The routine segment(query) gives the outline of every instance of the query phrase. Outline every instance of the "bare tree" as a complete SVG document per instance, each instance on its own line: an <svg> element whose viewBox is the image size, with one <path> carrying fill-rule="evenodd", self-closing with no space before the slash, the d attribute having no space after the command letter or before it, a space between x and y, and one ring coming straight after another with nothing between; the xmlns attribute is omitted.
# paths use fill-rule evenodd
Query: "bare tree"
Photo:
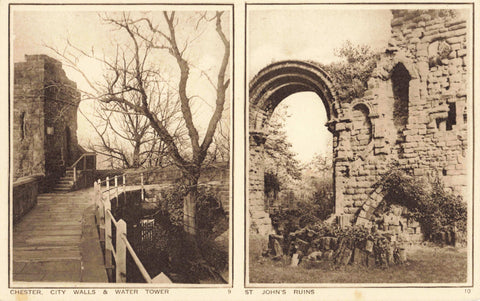
<svg viewBox="0 0 480 301"><path fill-rule="evenodd" d="M104 17L105 22L112 25L119 31L125 33L128 39L128 46L123 47L117 46L116 55L112 58L97 58L108 70L102 83L94 82L78 67L78 59L72 57L70 51L55 51L66 59L66 63L81 73L92 88L91 97L122 111L140 115L146 118L155 135L164 143L164 148L171 160L182 172L188 187L188 193L184 201L184 230L193 237L196 233L196 203L198 195L197 184L211 146L214 142L216 132L223 115L227 92L230 81L227 71L230 58L230 43L222 25L223 12L197 13L187 18L188 23L181 20L176 12L162 12L164 24L156 24L154 18L144 17L133 18L124 12L120 18ZM176 67L172 72L176 74L176 78L171 77L166 81L175 88L180 111L171 113L173 121L168 125L156 109L160 102L154 100L162 95L154 86L165 79L158 66L152 63L155 59L165 58L165 54L170 57ZM216 70L214 76L196 66L193 59L189 56L194 49L194 42L201 38L206 29L213 22L217 41L209 41L210 44L218 42L221 55L208 71ZM192 80L192 69L205 78L213 91L213 99L203 101L213 104L213 112L206 123L206 128L202 130L203 140L198 127L194 122L194 102L200 97L195 89L205 89L205 87L195 87L196 80ZM91 53L80 49L69 43L68 48L83 56L94 57L93 48ZM184 127L187 134L188 146L186 144L178 129ZM194 24L189 32L184 32L185 27Z"/></svg>
<svg viewBox="0 0 480 301"><path fill-rule="evenodd" d="M124 168L137 168L143 166L164 166L168 165L168 159L165 144L151 127L148 119L144 116L132 110L124 104L116 103L107 103L101 102L95 108L94 117L89 117L80 111L87 121L89 122L96 133L97 138L90 142L89 148L117 162L117 166ZM166 95L158 99L159 103L153 107L157 115L167 124L171 122L175 114L179 112L179 108L176 102L171 102L172 93L168 90ZM180 136L186 134L181 132L182 127L177 125L175 135Z"/></svg>

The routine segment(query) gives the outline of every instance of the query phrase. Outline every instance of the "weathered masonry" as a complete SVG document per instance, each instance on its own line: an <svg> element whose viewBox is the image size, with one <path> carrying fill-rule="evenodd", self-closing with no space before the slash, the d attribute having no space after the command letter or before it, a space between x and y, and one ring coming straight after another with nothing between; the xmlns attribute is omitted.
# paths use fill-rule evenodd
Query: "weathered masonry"
<svg viewBox="0 0 480 301"><path fill-rule="evenodd" d="M288 95L303 91L315 91L323 101L329 120L326 125L333 135L335 210L336 216L355 217L356 223L367 223L370 214L383 196L372 188L393 162L417 176L436 174L442 178L446 188L465 196L467 181L467 114L468 108L467 95L469 48L466 21L441 10L394 10L391 25L392 36L385 51L381 56L370 80L364 97L347 102L338 102L329 76L316 63L299 61L287 61L275 63L264 68L250 83L249 130L250 157L249 162L249 210L252 233L267 233L271 226L270 219L264 209L263 182L264 173L263 158L263 148L265 140L265 127L275 107Z"/></svg>
<svg viewBox="0 0 480 301"><path fill-rule="evenodd" d="M75 83L67 78L60 62L45 55L25 55L26 62L19 62L14 64L13 119L13 130L12 134L13 148L13 167L12 171L14 183L14 216L20 215L34 205L38 191L50 190L64 174L67 167L74 163L84 150L78 145L76 132L77 128L77 111L80 100L80 94L77 90Z"/></svg>

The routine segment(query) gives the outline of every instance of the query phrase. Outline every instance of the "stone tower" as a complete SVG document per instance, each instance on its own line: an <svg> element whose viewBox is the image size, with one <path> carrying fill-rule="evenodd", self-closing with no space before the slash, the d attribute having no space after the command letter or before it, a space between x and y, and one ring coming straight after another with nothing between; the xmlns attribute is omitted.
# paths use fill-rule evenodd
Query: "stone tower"
<svg viewBox="0 0 480 301"><path fill-rule="evenodd" d="M13 117L13 130L12 134L13 148L13 175L14 181L22 177L36 175L44 175L44 189L49 190L64 172L66 167L71 165L78 158L82 151L77 142L77 111L80 100L80 96L75 83L67 78L60 62L45 55L25 55L26 61L15 63L14 70Z"/></svg>

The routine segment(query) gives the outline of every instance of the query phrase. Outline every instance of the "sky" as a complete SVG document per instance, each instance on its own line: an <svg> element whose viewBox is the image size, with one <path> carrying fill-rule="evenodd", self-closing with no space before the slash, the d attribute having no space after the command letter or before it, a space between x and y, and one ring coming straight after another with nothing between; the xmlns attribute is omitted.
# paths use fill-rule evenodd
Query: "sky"
<svg viewBox="0 0 480 301"><path fill-rule="evenodd" d="M127 37L125 33L120 32L100 19L106 14L112 17L120 16L122 10L128 9L133 17L148 17L161 26L165 26L162 10L181 10L176 15L187 21L178 23L177 41L182 46L187 36L191 36L198 19L191 17L194 10L203 11L206 7L186 6L181 7L173 6L126 6L98 6L94 5L76 6L21 6L13 6L11 34L12 40L12 54L14 62L24 61L25 54L45 54L61 60L59 56L45 45L56 48L62 51L67 44L67 39L73 44L88 52L93 51L99 57L113 55L116 44L126 45ZM202 33L200 37L192 42L190 49L186 51L186 55L195 63L196 68L191 68L189 87L190 96L194 95L192 109L194 113L194 121L202 137L213 111L215 100L215 90L206 78L199 70L205 71L216 81L216 72L219 67L222 54L222 43L216 32L214 22L204 23L198 27ZM91 81L101 80L104 72L102 65L93 60L80 59L79 65ZM87 120L79 112L77 136L81 145L87 146L89 140L95 136L93 130ZM159 50L153 53L153 61L166 69L170 66L174 77L178 71L178 67L173 58L164 50ZM78 73L64 64L67 77L76 82L81 91L92 91L82 76ZM93 100L82 100L80 107L81 111L91 117L95 104ZM231 40L230 17L228 13L223 15L223 30ZM227 93L226 109L230 108L229 101L231 96ZM207 9L225 9L225 7L211 7ZM231 62L227 71L231 71ZM190 26L184 26L185 22Z"/></svg>
<svg viewBox="0 0 480 301"><path fill-rule="evenodd" d="M385 47L390 36L391 11L383 9L365 9L369 6L341 7L333 5L323 6L270 6L250 6L248 11L247 50L247 78L251 79L258 71L272 62L287 59L313 60L326 64L339 59L334 56L334 49L340 47L348 39L355 44L362 43L380 50ZM115 42L123 42L116 32L102 22L98 15L108 9L110 14L118 13L119 7L75 6L75 10L68 6L59 7L53 6L15 6L12 16L12 54L15 62L24 60L24 54L45 54L58 58L45 44L63 49L67 38L73 43L89 50L93 48L96 53L109 52ZM318 96L312 93L296 93L281 103L288 104L290 117L286 121L286 129L294 151L298 153L298 159L304 162L311 160L315 153L323 153L331 151L331 135L324 125L326 120L324 107ZM199 56L195 58L200 68L209 69L214 63L220 47L214 36L203 36L196 46ZM92 129L86 120L79 113L77 133L80 143L84 145L92 136ZM201 132L212 110L210 105L198 105L195 111L200 118L196 120ZM80 65L93 77L103 73L101 65L86 61L79 61ZM211 101L212 91L207 82L198 80L195 90L201 91L203 100ZM68 68L64 68L68 77L76 82L81 89L89 89L79 74ZM94 104L90 101L82 101L79 108L87 114L92 111ZM160 22L162 18L157 18L161 7L155 7L156 13L148 13ZM131 6L127 8L137 10L136 14L141 14L145 7L136 7ZM199 78L200 74L193 74L194 81ZM196 102L203 103L198 98Z"/></svg>
<svg viewBox="0 0 480 301"><path fill-rule="evenodd" d="M335 6L281 6L275 7L269 6L266 10L263 5L261 10L257 8L249 10L247 18L248 26L248 51L247 55L248 75L250 80L263 68L273 62L289 59L306 60L311 60L326 64L339 60L334 54L334 50L341 47L347 39L354 44L365 44L376 50L381 50L385 48L390 37L390 31L391 11L383 9L367 9L356 6L343 7ZM279 104L287 106L289 116L286 121L286 128L287 136L293 147L293 151L297 153L297 159L305 163L309 162L316 153L325 154L332 151L331 145L332 136L325 126L327 120L324 106L317 94L310 92L302 92L291 95Z"/></svg>

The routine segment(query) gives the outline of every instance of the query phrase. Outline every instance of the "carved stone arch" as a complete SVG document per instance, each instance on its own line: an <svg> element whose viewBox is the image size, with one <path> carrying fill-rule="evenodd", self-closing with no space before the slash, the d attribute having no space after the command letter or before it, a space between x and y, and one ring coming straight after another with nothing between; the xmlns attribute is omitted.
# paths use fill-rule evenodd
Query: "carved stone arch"
<svg viewBox="0 0 480 301"><path fill-rule="evenodd" d="M417 69L414 63L411 59L407 58L403 52L399 52L393 57L393 61L392 68L390 71L390 74L398 64L402 64L408 72L411 79L417 79L419 78L419 74Z"/></svg>
<svg viewBox="0 0 480 301"><path fill-rule="evenodd" d="M379 115L376 108L370 100L360 99L354 99L350 104L350 108L349 112L350 116L355 107L361 105L365 106L368 109L369 113L368 117L373 118L377 118Z"/></svg>
<svg viewBox="0 0 480 301"><path fill-rule="evenodd" d="M364 101L358 101L352 103L350 107L351 130L350 131L350 143L351 149L353 153L354 158L362 157L362 158L366 157L364 153L369 145L373 142L373 130L372 113L373 109L371 103Z"/></svg>
<svg viewBox="0 0 480 301"><path fill-rule="evenodd" d="M335 125L338 115L336 101L336 94L333 88L332 80L319 64L313 62L289 60L270 64L259 72L251 81L249 85L249 142L250 146L249 161L249 196L250 228L253 233L266 234L271 230L271 220L265 211L264 196L264 146L266 138L266 125L274 110L283 99L295 93L302 92L315 92L323 102L328 120L328 129L335 134ZM318 126L327 126L322 123Z"/></svg>
<svg viewBox="0 0 480 301"><path fill-rule="evenodd" d="M381 79L386 80L390 79L390 77L394 69L398 64L402 64L408 72L411 79L415 80L419 79L419 73L415 64L411 59L407 57L403 51L398 51L392 54L388 54L383 55L378 63L374 73L376 77Z"/></svg>
<svg viewBox="0 0 480 301"><path fill-rule="evenodd" d="M326 110L328 120L330 121L338 116L334 105L335 99L335 95L333 91L333 85L331 80L327 73L317 64L312 62L298 61L281 61L270 65L261 70L251 81L249 87L250 118L250 130L259 131L264 124L258 122L258 117L263 116L268 119L271 115L278 104L288 96L298 92L313 92L317 94L323 102ZM255 120L257 122L251 123Z"/></svg>

